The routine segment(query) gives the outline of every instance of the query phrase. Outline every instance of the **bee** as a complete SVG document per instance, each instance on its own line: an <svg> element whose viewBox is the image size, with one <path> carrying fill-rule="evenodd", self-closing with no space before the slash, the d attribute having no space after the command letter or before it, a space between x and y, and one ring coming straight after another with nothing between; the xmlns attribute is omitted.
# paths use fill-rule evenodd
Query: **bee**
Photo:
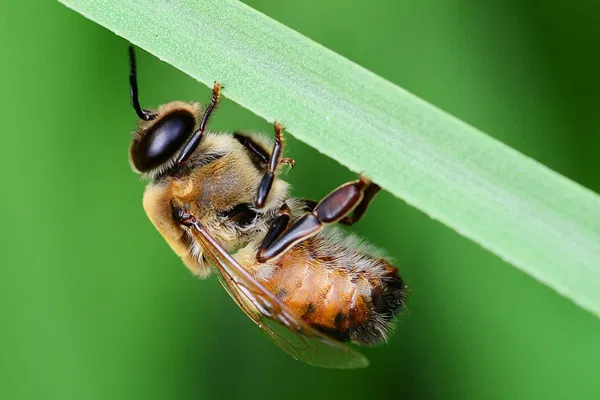
<svg viewBox="0 0 600 400"><path fill-rule="evenodd" d="M199 102L172 101L153 110L142 109L139 102L134 49L130 46L130 94L133 107L139 119L129 150L129 159L133 170L149 180L143 198L143 207L150 220L173 250L194 275L204 279L213 271L239 307L281 348L295 358L316 366L335 368L355 368L368 366L368 359L345 343L372 345L384 341L390 332L392 320L404 307L406 288L395 267L372 247L327 225L338 223L352 225L361 218L380 187L361 175L358 180L341 185L318 202L289 196L289 183L281 179L282 165L294 166L294 160L282 157L284 144L282 124L274 123L275 137L272 146L263 137L242 133L214 133L205 129L219 101L222 86L215 82L210 103L205 110Z"/></svg>

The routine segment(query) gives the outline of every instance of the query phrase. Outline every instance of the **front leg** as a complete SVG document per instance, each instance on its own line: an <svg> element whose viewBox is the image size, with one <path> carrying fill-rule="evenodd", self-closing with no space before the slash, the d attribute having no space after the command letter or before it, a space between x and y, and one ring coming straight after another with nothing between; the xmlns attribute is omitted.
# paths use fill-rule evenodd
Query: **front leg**
<svg viewBox="0 0 600 400"><path fill-rule="evenodd" d="M326 224L331 224L343 220L356 210L361 216L367 206L363 201L366 196L370 196L369 201L380 188L361 175L358 180L343 185L334 190L318 203L311 212L307 213L298 220L289 228L275 238L266 243L266 239L275 236L268 233L257 254L257 262L266 262L280 256L299 242L306 240L320 232Z"/></svg>
<svg viewBox="0 0 600 400"><path fill-rule="evenodd" d="M197 148L204 134L209 118L216 107L220 99L221 91L223 87L220 83L215 81L214 83L211 101L203 116L198 129L194 132L177 157L176 164L179 165L186 161Z"/></svg>

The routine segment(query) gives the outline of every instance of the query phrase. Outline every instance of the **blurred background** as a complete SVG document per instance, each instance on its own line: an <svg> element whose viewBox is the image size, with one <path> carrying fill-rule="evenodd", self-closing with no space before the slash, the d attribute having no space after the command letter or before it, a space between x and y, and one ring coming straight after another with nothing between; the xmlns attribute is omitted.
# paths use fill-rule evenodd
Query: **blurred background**
<svg viewBox="0 0 600 400"><path fill-rule="evenodd" d="M398 319L396 333L388 345L365 350L372 367L357 371L322 370L297 362L275 347L236 307L214 277L203 282L193 278L149 222L140 204L144 185L128 166L127 149L136 118L128 99L126 41L54 1L0 2L2 147L0 322L0 397L4 399L211 399L258 398L267 399L394 398L413 399L600 398L600 321L459 235L384 192L354 230L390 253L413 292L408 311ZM600 3L587 0L558 1L380 0L291 1L251 0L248 4L451 113L596 192L600 192ZM298 195L317 199L354 175L337 163L290 137L287 154L299 163L288 176ZM175 99L208 101L209 89L142 51L138 53L143 104L156 105ZM213 130L251 130L272 132L269 124L226 99L210 124Z"/></svg>

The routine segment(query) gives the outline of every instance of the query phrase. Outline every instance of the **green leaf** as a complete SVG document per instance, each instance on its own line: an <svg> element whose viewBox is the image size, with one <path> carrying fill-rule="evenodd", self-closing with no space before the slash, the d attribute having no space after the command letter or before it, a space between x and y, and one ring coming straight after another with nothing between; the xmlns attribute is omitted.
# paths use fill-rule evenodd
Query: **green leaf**
<svg viewBox="0 0 600 400"><path fill-rule="evenodd" d="M225 85L224 95L269 121L280 120L290 133L356 172L363 172L390 192L477 243L595 314L600 316L600 200L599 196L372 73L247 6L235 0L60 0L65 4L211 87L215 79Z"/></svg>

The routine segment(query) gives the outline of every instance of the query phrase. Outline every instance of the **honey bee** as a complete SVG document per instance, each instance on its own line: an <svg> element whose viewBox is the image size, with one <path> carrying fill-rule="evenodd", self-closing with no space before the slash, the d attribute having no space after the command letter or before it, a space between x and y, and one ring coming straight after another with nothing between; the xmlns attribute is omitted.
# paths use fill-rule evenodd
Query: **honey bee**
<svg viewBox="0 0 600 400"><path fill-rule="evenodd" d="M261 136L239 133L214 133L206 130L207 123L220 98L222 86L215 82L210 103L204 111L200 103L176 101L159 106L156 110L142 109L139 102L134 49L130 47L130 92L133 107L139 118L129 149L129 159L133 170L149 180L143 198L143 206L151 222L194 275L205 279L213 270L227 291L243 311L281 348L295 358L316 366L335 368L355 368L368 366L368 359L343 342L370 345L386 340L393 319L404 307L406 288L395 267L370 246L327 225L339 222L350 226L359 220L380 187L361 175L358 180L339 186L319 202L291 197L288 183L280 179L281 165L295 165L292 159L282 157L284 145L283 127L275 122L275 139L271 147Z"/></svg>

